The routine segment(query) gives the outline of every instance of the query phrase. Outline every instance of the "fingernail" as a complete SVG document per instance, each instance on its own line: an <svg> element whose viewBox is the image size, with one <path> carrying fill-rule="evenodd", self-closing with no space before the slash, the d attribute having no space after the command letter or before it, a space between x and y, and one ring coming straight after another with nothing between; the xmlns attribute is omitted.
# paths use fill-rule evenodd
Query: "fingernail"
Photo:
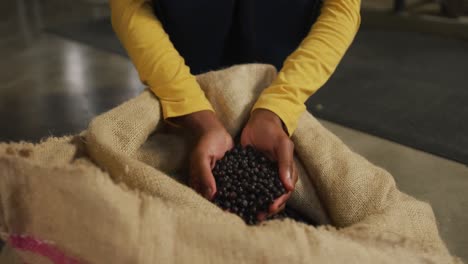
<svg viewBox="0 0 468 264"><path fill-rule="evenodd" d="M286 177L287 178L287 182L289 183L292 188L293 184L291 173L288 169Z"/></svg>
<svg viewBox="0 0 468 264"><path fill-rule="evenodd" d="M280 208L285 205L286 201L283 201L279 206L278 204L278 208Z"/></svg>
<svg viewBox="0 0 468 264"><path fill-rule="evenodd" d="M205 191L205 195L204 195L206 199L210 200L211 198L212 192L212 190L213 189L209 188Z"/></svg>

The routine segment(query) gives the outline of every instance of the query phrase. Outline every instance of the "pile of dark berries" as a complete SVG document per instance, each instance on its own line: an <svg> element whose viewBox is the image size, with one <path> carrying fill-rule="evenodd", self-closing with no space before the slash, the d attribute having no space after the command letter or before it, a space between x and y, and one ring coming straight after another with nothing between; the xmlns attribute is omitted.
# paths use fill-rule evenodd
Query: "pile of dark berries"
<svg viewBox="0 0 468 264"><path fill-rule="evenodd" d="M227 210L240 216L249 225L257 224L257 215L261 212L268 212L268 209L275 199L286 193L286 191L279 178L278 166L276 162L271 161L264 155L250 146L244 148L240 145L236 145L232 150L228 151L222 159L217 162L213 170L213 174L215 178L217 186L217 192L213 202L223 209Z"/></svg>

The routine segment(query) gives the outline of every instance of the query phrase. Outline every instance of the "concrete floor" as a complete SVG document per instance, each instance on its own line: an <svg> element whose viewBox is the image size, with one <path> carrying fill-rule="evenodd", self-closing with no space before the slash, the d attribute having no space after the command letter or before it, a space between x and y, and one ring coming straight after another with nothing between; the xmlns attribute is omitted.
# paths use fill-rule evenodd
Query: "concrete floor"
<svg viewBox="0 0 468 264"><path fill-rule="evenodd" d="M447 0L405 0L405 5L404 12L415 14L422 14L440 16L445 16L441 9L441 3ZM362 0L362 5L363 9L370 9L384 11L389 11L394 9L395 0ZM464 15L468 15L468 1L464 0L463 9L458 12Z"/></svg>
<svg viewBox="0 0 468 264"><path fill-rule="evenodd" d="M396 15L393 11L393 5L395 0L362 0L362 27L377 29L394 30L402 30L423 33L433 34L447 37L464 39L468 40L468 0L465 0L465 13L459 17L455 19L447 17L442 13L440 3L443 0L405 0L407 7L404 11Z"/></svg>
<svg viewBox="0 0 468 264"><path fill-rule="evenodd" d="M36 140L49 135L60 135L79 132L84 129L92 117L138 94L143 87L132 64L125 58L45 33L42 29L49 25L106 16L108 12L106 5L83 3L79 1L41 0L0 1L0 102L0 141L11 140ZM468 261L468 194L468 168L464 165L441 158L329 122L322 121L325 126L336 134L353 149L374 163L388 170L394 175L400 189L420 199L431 203L440 224L440 232L453 253Z"/></svg>

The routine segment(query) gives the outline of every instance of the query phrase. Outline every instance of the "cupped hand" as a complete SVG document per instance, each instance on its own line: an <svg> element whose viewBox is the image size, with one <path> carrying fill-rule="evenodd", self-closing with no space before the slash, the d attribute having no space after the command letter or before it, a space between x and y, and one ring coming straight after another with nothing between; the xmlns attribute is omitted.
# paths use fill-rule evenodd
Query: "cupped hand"
<svg viewBox="0 0 468 264"><path fill-rule="evenodd" d="M229 150L233 147L233 139L213 112L209 111L199 111L183 117L182 122L183 126L192 130L197 137L197 142L190 155L190 178L189 183L194 189L208 200L212 200L214 195L216 192L216 183L212 171L215 165L216 161L220 160L225 154Z"/></svg>
<svg viewBox="0 0 468 264"><path fill-rule="evenodd" d="M274 113L265 109L257 109L252 112L250 119L243 130L241 137L241 143L244 147L249 145L262 152L271 159L278 162L279 174L281 180L287 192L275 200L269 208L269 212L262 213L258 216L259 220L263 220L269 215L275 214L284 209L286 202L290 197L298 179L297 171L293 159L294 147L293 143L283 128L280 118Z"/></svg>

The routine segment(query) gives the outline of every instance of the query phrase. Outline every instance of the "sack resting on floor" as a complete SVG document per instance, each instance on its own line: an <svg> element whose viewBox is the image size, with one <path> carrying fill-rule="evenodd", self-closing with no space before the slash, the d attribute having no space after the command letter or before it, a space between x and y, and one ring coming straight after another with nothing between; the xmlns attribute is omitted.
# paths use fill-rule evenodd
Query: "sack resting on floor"
<svg viewBox="0 0 468 264"><path fill-rule="evenodd" d="M0 235L23 262L28 263L298 263L451 263L462 262L451 256L439 236L434 216L430 206L399 191L391 175L350 150L310 114L303 113L293 137L300 177L296 190L288 204L305 216L325 225L315 227L288 220L274 220L258 226L246 226L239 217L221 210L184 185L190 141L184 134L169 132L161 116L159 101L147 90L131 100L95 118L81 135L58 138L50 138L38 144L22 143L0 143ZM239 134L259 93L273 80L276 74L273 66L255 64L238 66L197 76L198 80L229 133L234 136Z"/></svg>

